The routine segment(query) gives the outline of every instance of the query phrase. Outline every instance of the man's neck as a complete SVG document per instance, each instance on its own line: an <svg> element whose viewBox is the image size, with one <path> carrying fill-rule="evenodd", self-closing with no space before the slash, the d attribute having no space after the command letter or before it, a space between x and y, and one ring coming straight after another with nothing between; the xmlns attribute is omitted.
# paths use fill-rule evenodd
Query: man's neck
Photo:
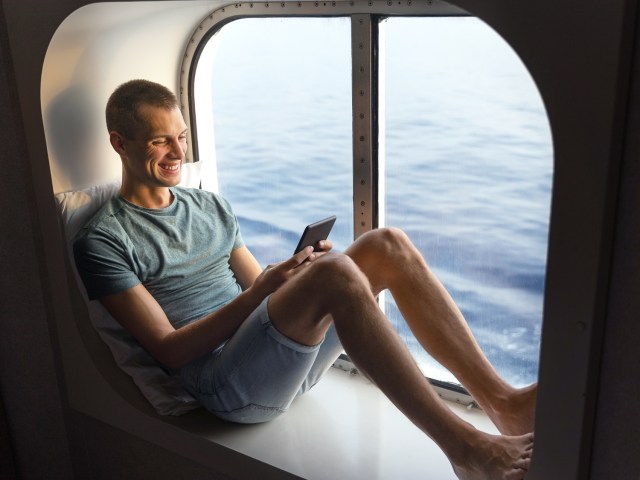
<svg viewBox="0 0 640 480"><path fill-rule="evenodd" d="M151 209L160 209L168 207L173 202L173 195L168 187L155 187L139 186L134 188L124 180L119 192L120 196L129 202L141 207Z"/></svg>

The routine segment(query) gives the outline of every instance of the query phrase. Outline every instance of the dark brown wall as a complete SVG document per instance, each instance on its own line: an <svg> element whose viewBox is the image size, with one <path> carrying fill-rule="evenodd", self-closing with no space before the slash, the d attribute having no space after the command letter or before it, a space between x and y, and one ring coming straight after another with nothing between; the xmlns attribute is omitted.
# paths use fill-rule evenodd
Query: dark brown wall
<svg viewBox="0 0 640 480"><path fill-rule="evenodd" d="M640 37L636 29L634 60L630 77L621 81L630 80L629 108L626 128L614 243L613 263L607 322L603 337L604 342L593 455L592 478L639 479L640 473L640 417L632 412L633 405L637 404L640 393L640 373L638 369L640 353ZM638 19L636 27L640 24L640 12L636 12Z"/></svg>
<svg viewBox="0 0 640 480"><path fill-rule="evenodd" d="M0 223L0 263L2 270L0 279L0 387L17 468L21 478L72 478L72 471L60 392L58 384L45 301L43 297L38 247L41 239L34 225L34 199L32 193L31 176L22 127L21 113L16 102L17 97L12 58L9 53L5 22L4 7L0 8L0 142L3 146L0 150Z"/></svg>

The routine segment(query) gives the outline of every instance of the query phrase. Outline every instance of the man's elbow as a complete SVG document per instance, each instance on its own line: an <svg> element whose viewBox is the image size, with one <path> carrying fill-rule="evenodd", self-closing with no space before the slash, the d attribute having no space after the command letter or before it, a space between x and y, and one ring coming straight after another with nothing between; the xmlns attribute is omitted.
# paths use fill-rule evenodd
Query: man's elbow
<svg viewBox="0 0 640 480"><path fill-rule="evenodd" d="M190 355L188 355L169 341L166 341L150 350L149 352L154 358L161 365L170 369L179 369L185 366L193 360Z"/></svg>
<svg viewBox="0 0 640 480"><path fill-rule="evenodd" d="M164 366L170 369L175 370L179 369L187 365L190 362L180 357L172 357L168 356L161 359L157 358L155 359Z"/></svg>

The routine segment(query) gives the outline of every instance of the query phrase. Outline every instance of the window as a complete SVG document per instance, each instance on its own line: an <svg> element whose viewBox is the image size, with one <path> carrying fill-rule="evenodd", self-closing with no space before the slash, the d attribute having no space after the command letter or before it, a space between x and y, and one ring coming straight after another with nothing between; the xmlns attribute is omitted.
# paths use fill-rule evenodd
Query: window
<svg viewBox="0 0 640 480"><path fill-rule="evenodd" d="M537 378L552 173L551 137L544 107L530 75L510 47L485 23L435 1L404 16L378 17L388 12L351 15L348 4L334 2L328 6L298 2L298 17L227 19L210 17L214 35L204 36L193 76L193 105L199 157L212 165L210 179L235 207L246 242L263 265L289 257L305 224L335 213L339 219L330 237L341 250L364 228L359 216L366 212L374 225L394 225L405 229L456 300L489 359L511 384L523 385ZM424 353L404 324L390 295L382 296L381 304L429 378L456 381ZM252 4L244 14L273 16L278 4ZM371 75L365 70L366 85L360 85L358 60L370 61ZM362 117L370 121L370 137L358 130ZM371 184L359 178L363 163L370 173ZM361 113L358 104L370 94L368 111ZM361 201L359 188L365 188L373 202ZM362 30L363 17L374 33Z"/></svg>
<svg viewBox="0 0 640 480"><path fill-rule="evenodd" d="M338 249L345 249L353 239L351 144L351 77L349 20L345 18L279 18L273 19L249 18L231 22L220 33L223 39L207 47L217 49L211 63L198 69L211 69L205 76L211 83L196 91L195 105L213 109L213 124L204 129L198 124L199 136L215 132L215 151L207 154L216 156L219 191L233 206L248 246L263 266L290 257L305 225L334 214L338 217L330 237Z"/></svg>
<svg viewBox="0 0 640 480"><path fill-rule="evenodd" d="M406 230L458 304L489 360L511 384L527 385L537 378L552 173L552 148L548 121L537 90L530 76L511 48L491 29L478 19L469 17L433 18L390 18L383 23L385 88L383 93L385 108L385 222ZM389 295L385 298L387 313L430 377L446 378L449 373L421 352ZM418 60L408 47L413 46L420 51Z"/></svg>

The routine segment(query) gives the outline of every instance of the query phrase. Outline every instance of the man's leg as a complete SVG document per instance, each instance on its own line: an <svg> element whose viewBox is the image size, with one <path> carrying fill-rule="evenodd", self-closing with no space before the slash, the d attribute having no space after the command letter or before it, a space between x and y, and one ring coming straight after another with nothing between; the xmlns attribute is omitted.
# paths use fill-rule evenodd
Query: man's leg
<svg viewBox="0 0 640 480"><path fill-rule="evenodd" d="M398 229L379 229L362 236L345 252L351 256L372 284L374 292L389 289L412 332L427 352L456 376L495 423L501 433L508 435L519 435L533 431L534 423L536 386L515 390L501 378L483 354L460 311L446 290L428 267L424 259L405 234Z"/></svg>
<svg viewBox="0 0 640 480"><path fill-rule="evenodd" d="M363 369L398 408L441 447L452 463L455 471L462 478L522 478L530 460L533 436L511 437L492 436L479 431L455 415L439 398L423 375L410 354L379 308L367 277L350 258L344 255L326 255L310 264L303 265L299 273L271 296L269 303L269 315L275 327L283 334L302 344L313 345L321 341L332 319L344 348L356 365Z"/></svg>

